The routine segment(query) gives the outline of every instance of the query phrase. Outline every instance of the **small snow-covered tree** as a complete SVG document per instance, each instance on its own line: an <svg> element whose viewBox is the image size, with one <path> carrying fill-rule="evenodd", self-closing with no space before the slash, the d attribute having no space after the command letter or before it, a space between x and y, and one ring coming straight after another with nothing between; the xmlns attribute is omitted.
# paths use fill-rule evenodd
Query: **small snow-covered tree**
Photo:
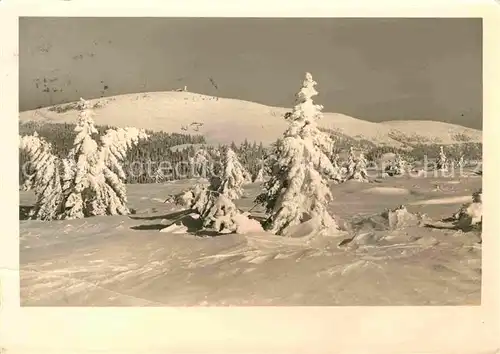
<svg viewBox="0 0 500 354"><path fill-rule="evenodd" d="M242 185L246 182L244 174L245 170L239 161L237 156L231 148L227 147L224 152L222 158L222 172L221 176L213 176L208 186L199 184L187 191L182 192L177 198L178 202L199 215L204 229L213 229L219 232L233 232L237 230L241 222L246 216L242 218L241 213L232 201L239 198L243 195Z"/></svg>
<svg viewBox="0 0 500 354"><path fill-rule="evenodd" d="M102 137L100 146L95 140L92 135L97 133L92 116L92 108L88 102L81 98L79 107L80 111L77 125L75 129L76 135L73 146L66 158L60 159L54 156L50 151L50 145L36 136L26 136L20 138L20 148L28 152L30 159L34 164L35 173L29 179L34 186L37 201L32 211L32 217L43 220L62 219L72 219L98 215L128 214L129 210L126 206L125 174L122 167L127 150L141 139L148 138L144 131L133 128L110 130Z"/></svg>
<svg viewBox="0 0 500 354"><path fill-rule="evenodd" d="M328 184L328 179L338 173L330 161L329 156L333 148L333 141L330 136L319 130L316 122L321 116L322 106L314 104L312 98L318 93L315 89L316 84L310 73L306 73L305 79L299 92L296 97L296 104L292 112L287 118L290 124L280 142L276 145L274 154L276 159L272 167L272 175L270 180L265 184L263 192L257 197L256 202L265 205L267 211L270 215L264 225L270 231L284 236L291 227L316 217L320 229L338 230L337 224L326 208L332 197Z"/></svg>
<svg viewBox="0 0 500 354"><path fill-rule="evenodd" d="M448 161L446 156L444 152L443 146L440 146L440 150L439 157L437 163L437 169L443 171L447 170L448 166Z"/></svg>
<svg viewBox="0 0 500 354"><path fill-rule="evenodd" d="M354 148L351 146L349 150L349 153L348 158L345 162L344 164L347 180L350 176L354 175L356 167L356 157L354 152Z"/></svg>
<svg viewBox="0 0 500 354"><path fill-rule="evenodd" d="M230 147L225 149L222 160L222 175L218 178L220 185L217 189L220 193L232 200L240 198L243 194L242 186L247 182L247 177L248 171L243 167L236 154Z"/></svg>
<svg viewBox="0 0 500 354"><path fill-rule="evenodd" d="M166 177L163 169L162 166L158 166L153 175L153 179L155 183L160 184L158 183L163 183L166 181Z"/></svg>
<svg viewBox="0 0 500 354"><path fill-rule="evenodd" d="M344 168L339 165L339 155L336 153L332 155L331 160L332 165L335 172L332 176L330 176L331 180L335 183L341 183L345 182L345 176L347 169Z"/></svg>
<svg viewBox="0 0 500 354"><path fill-rule="evenodd" d="M264 177L265 172L264 171L264 167L261 167L258 171L255 177L253 182L258 183L264 182L265 180L265 175Z"/></svg>
<svg viewBox="0 0 500 354"><path fill-rule="evenodd" d="M207 150L200 148L195 152L194 156L190 158L190 162L192 166L194 171L194 175L200 177L205 178L208 176L207 171L208 173L210 163L213 161L213 158Z"/></svg>
<svg viewBox="0 0 500 354"><path fill-rule="evenodd" d="M360 182L368 182L368 177L366 167L367 169L367 161L363 153L360 153L358 157L355 156L353 148L351 147L346 167L347 173L345 180L354 180Z"/></svg>
<svg viewBox="0 0 500 354"><path fill-rule="evenodd" d="M465 165L464 159L464 155L462 154L461 154L457 163L457 167L459 168L463 168Z"/></svg>

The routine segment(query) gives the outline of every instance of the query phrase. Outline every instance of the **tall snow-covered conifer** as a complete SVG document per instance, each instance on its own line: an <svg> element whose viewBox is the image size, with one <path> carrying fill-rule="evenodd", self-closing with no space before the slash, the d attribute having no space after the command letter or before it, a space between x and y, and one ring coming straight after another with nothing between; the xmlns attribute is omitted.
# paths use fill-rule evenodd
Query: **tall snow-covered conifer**
<svg viewBox="0 0 500 354"><path fill-rule="evenodd" d="M257 197L256 201L264 205L270 215L264 225L268 231L285 236L290 228L312 218L317 219L320 229L338 230L337 224L333 217L328 213L326 207L332 197L328 184L328 178L339 174L331 163L329 156L333 148L333 141L329 135L319 130L316 122L321 116L322 105L314 105L312 98L318 94L315 88L316 83L310 73L306 73L305 79L299 92L296 96L296 104L291 114L286 117L290 124L283 137L275 147L275 160L271 169L272 173L271 179L265 184L263 192Z"/></svg>
<svg viewBox="0 0 500 354"><path fill-rule="evenodd" d="M94 125L93 116L93 112L89 102L81 99L79 105L80 111L75 131L77 135L74 140L73 147L70 151L68 157L76 163L70 190L65 203L65 219L83 218L90 203L95 202L98 198L97 193L104 177L99 170L98 145L91 135L99 133Z"/></svg>

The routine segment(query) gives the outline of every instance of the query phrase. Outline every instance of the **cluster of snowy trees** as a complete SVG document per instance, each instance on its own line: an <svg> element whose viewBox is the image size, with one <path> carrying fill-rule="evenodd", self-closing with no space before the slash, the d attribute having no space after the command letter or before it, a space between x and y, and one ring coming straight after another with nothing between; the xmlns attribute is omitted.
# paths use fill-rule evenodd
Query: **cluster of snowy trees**
<svg viewBox="0 0 500 354"><path fill-rule="evenodd" d="M122 165L128 149L142 139L147 139L147 134L142 130L131 128L110 129L97 141L93 138L97 133L92 116L92 110L87 101L80 99L78 123L75 128L76 135L72 147L67 156L62 158L57 156L53 153L51 144L39 137L36 132L31 135L19 136L19 147L26 155L31 165L31 172L27 177L23 185L24 190L34 190L36 197L36 202L30 213L30 218L43 220L83 218L89 216L124 214L128 214L125 180L125 176Z"/></svg>
<svg viewBox="0 0 500 354"><path fill-rule="evenodd" d="M385 165L385 170L384 172L388 174L390 176L394 176L403 175L407 172L409 168L411 168L408 163L400 154L396 154L396 155L395 159L390 161L386 167Z"/></svg>
<svg viewBox="0 0 500 354"><path fill-rule="evenodd" d="M206 175L207 183L200 183L176 196L175 202L183 206L200 220L202 229L211 230L219 233L264 230L279 235L290 235L295 227L305 222L312 223L317 233L334 234L340 230L336 220L328 211L328 206L333 197L330 185L348 181L369 182L367 171L368 160L362 151L357 153L352 146L345 161L340 161L338 149L333 135L318 128L318 121L322 116L322 106L314 103L313 99L318 93L315 88L317 84L310 73L306 73L292 111L284 117L289 125L269 151L256 144L243 143L239 149L235 144L228 146L193 148L187 159L195 174L202 175L206 172L206 165L216 162L217 169ZM92 108L87 101L80 99L78 122L74 128L76 135L68 152L64 155L54 153L53 145L36 133L20 136L19 142L20 150L32 166L23 183L23 189L35 191L36 203L29 217L42 220L71 219L102 215L128 215L126 190L127 176L124 170L124 164L131 149L147 142L151 137L143 130L132 128L112 128L100 133L94 124ZM253 182L262 184L262 190L254 202L264 208L265 216L262 222L251 219L249 212L243 212L237 208L234 201L244 196L243 186ZM390 163L385 172L392 175L403 175L410 165L399 153L394 160ZM152 175L153 182L164 182L168 178L160 167ZM449 162L441 146L438 164L439 169L447 168ZM460 214L474 214L473 221L477 222L477 203ZM464 220L463 216L456 215L457 220Z"/></svg>
<svg viewBox="0 0 500 354"><path fill-rule="evenodd" d="M248 171L243 167L234 151L230 147L226 147L222 155L222 172L220 176L213 176L208 185L196 184L193 188L182 193L177 198L177 202L196 214L201 220L203 229L210 229L219 232L240 232L241 228L253 223L260 230L260 224L248 218L248 213L243 213L234 205L234 200L241 198L243 195L243 185L252 181L248 179Z"/></svg>
<svg viewBox="0 0 500 354"><path fill-rule="evenodd" d="M147 140L142 140L130 148L122 164L126 177L126 184L143 183L163 183L168 181L203 177L211 173L218 173L219 157L225 146L221 145L207 145L204 137L200 135L194 135L156 131L146 131L149 137ZM76 135L75 124L67 123L47 123L27 122L19 124L20 135L31 135L35 132L52 146L52 152L56 157L65 158L73 146L73 142ZM240 144L231 143L230 147L238 154L241 162L255 179L260 170L267 150L262 143L244 141ZM26 177L24 171L29 165L29 158L23 150L19 152L20 171L20 184L24 184ZM211 157L202 169L201 164L197 163L195 168L192 164L201 148ZM117 129L117 127L94 125L100 135L105 134L110 129Z"/></svg>

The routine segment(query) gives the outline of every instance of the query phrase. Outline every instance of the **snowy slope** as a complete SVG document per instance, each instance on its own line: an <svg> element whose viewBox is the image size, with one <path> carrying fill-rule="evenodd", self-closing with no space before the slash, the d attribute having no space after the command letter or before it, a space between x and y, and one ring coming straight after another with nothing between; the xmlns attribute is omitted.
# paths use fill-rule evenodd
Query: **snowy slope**
<svg viewBox="0 0 500 354"><path fill-rule="evenodd" d="M287 126L281 115L292 109L272 107L246 101L208 96L187 92L153 92L149 93L129 94L90 101L100 106L95 109L95 124L119 126L132 126L159 131L198 134L203 134L209 143L239 143L247 139L251 141L260 141L266 144L274 142L282 133ZM407 121L376 123L361 120L341 114L324 112L324 117L320 122L320 126L334 130L354 138L368 140L378 145L403 146L402 142L406 142L405 136L412 136L415 131L422 142L440 139L440 143L446 144L457 142L447 131L459 131L467 135L471 141L481 141L481 131L459 127L451 124L431 121ZM50 122L76 122L77 112L73 109L58 113L57 109L68 107L68 105L59 105L20 113L20 121L40 120Z"/></svg>
<svg viewBox="0 0 500 354"><path fill-rule="evenodd" d="M405 203L411 212L425 212L433 221L449 216L481 185L481 178L429 178L418 179L405 178L389 179L378 185L353 183L331 186L336 198L330 207L341 223L360 218L368 221L358 230L357 235L387 235L384 240L352 247L338 247L338 238L306 242L299 238L287 238L265 234L236 235L232 234L205 238L183 233L164 233L158 231L176 219L176 210L162 201L168 194L178 192L195 182L189 181L161 184L127 186L130 207L137 210L136 215L104 217L46 222L21 220L20 225L20 251L21 305L26 306L184 306L272 305L277 306L316 305L479 305L481 300L481 246L476 232L460 232L449 228L416 227L390 231L378 231L379 224L374 224L365 217ZM249 197L236 201L241 209L249 210L260 185L250 185L245 188ZM22 192L20 196L21 206L33 205L33 193Z"/></svg>

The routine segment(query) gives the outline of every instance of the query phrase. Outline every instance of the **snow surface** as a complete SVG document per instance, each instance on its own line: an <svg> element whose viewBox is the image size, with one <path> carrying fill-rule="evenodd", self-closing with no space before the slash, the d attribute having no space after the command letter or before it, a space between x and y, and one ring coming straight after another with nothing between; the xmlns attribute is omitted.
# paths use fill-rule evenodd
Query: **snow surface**
<svg viewBox="0 0 500 354"><path fill-rule="evenodd" d="M271 305L480 305L481 281L481 252L480 235L477 231L462 232L450 226L420 225L394 229L379 214L386 209L405 204L411 213L425 213L430 220L439 220L452 216L460 207L465 198L481 187L481 178L460 178L460 184L449 184L450 178L385 178L378 187L407 189L411 193L365 193L374 185L354 182L330 186L335 199L328 208L346 231L338 235L307 235L307 224L298 229L295 237L286 238L261 232L251 232L246 234L194 235L190 224L172 226L169 232L158 232L172 223L180 211L170 204L162 203L162 197L179 192L193 185L196 181L180 181L171 183L127 186L129 205L137 214L126 216L101 216L77 220L39 221L20 220L20 250L21 302L23 306L186 306ZM245 185L245 192L250 196L236 201L237 206L248 211L263 184ZM20 192L21 210L34 203L32 192ZM254 219L262 215L262 210L256 208L251 212ZM446 200L448 203L422 203L430 200ZM436 192L435 185L444 187ZM355 242L342 242L353 238Z"/></svg>
<svg viewBox="0 0 500 354"><path fill-rule="evenodd" d="M99 103L99 107L95 108L95 124L118 126L131 126L158 131L164 131L205 135L209 144L228 143L232 141L238 144L245 140L262 142L268 144L274 142L286 128L287 122L281 117L291 109L278 107L272 107L246 101L209 96L187 92L150 92L115 96L102 99L88 100L94 104ZM375 123L362 120L338 113L323 113L323 117L318 123L320 127L329 128L356 139L365 139L375 143L393 146L402 146L409 136L423 142L435 142L445 144L456 143L453 137L455 132L467 135L472 141L481 142L483 137L481 131L446 123L431 121L406 121ZM75 122L78 113L74 110L58 113L49 107L20 113L20 121ZM419 136L414 138L414 132L418 132ZM396 141L390 136L397 137Z"/></svg>
<svg viewBox="0 0 500 354"><path fill-rule="evenodd" d="M402 194L403 195L408 194L411 192L409 190L404 188L386 187L372 187L374 188L370 188L363 191L365 193L377 194L388 195L398 195Z"/></svg>

